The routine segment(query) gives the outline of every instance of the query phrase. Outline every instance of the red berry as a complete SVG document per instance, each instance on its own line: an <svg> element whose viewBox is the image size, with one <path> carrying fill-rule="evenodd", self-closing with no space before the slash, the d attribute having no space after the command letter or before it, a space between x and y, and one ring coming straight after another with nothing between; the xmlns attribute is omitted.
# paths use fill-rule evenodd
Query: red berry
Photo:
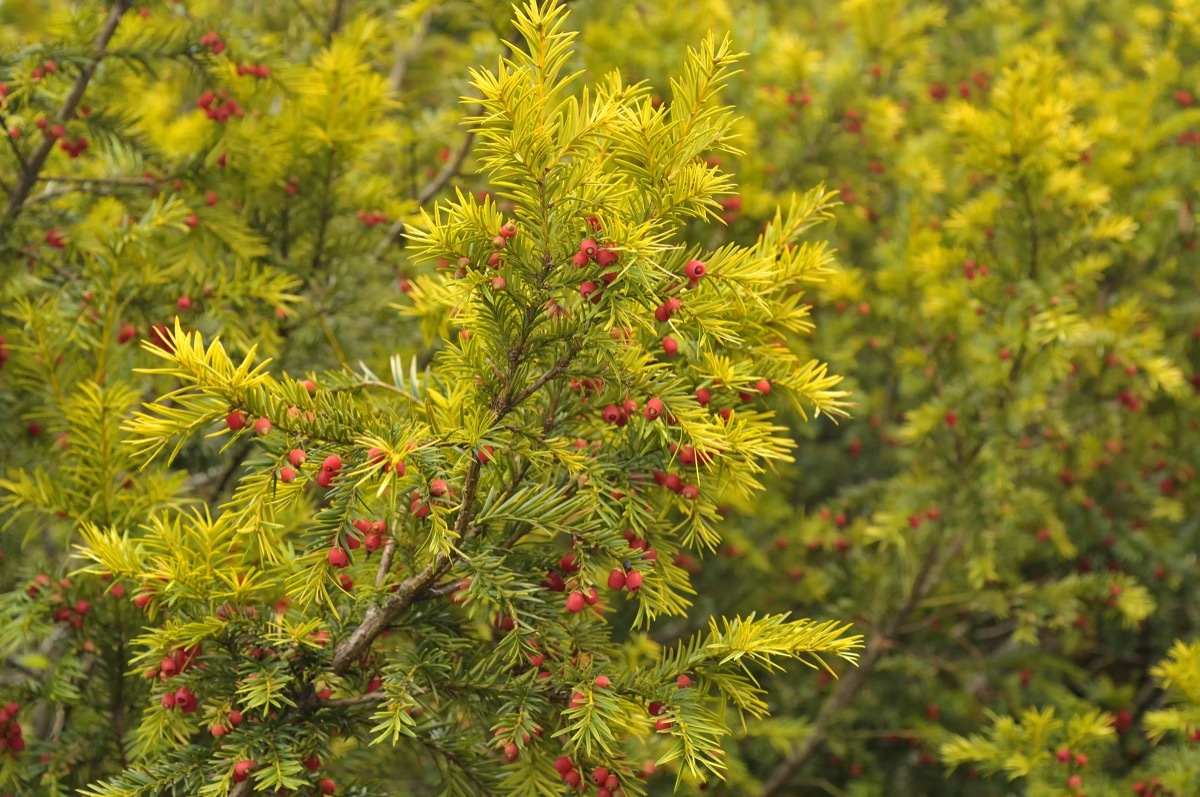
<svg viewBox="0 0 1200 797"><path fill-rule="evenodd" d="M578 786L583 778L577 770L572 769L563 775L563 781L572 786Z"/></svg>
<svg viewBox="0 0 1200 797"><path fill-rule="evenodd" d="M331 795L335 793L336 789L336 785L335 781L329 778L325 778L319 782L318 787L321 794L326 795Z"/></svg>
<svg viewBox="0 0 1200 797"><path fill-rule="evenodd" d="M516 761L519 756L519 747L514 743L510 743L505 746L503 753L504 760L509 763Z"/></svg>
<svg viewBox="0 0 1200 797"><path fill-rule="evenodd" d="M599 767L591 773L591 781L598 786L605 784L606 781L609 776L608 770L603 767Z"/></svg>
<svg viewBox="0 0 1200 797"><path fill-rule="evenodd" d="M1071 753L1069 749L1063 748L1057 752L1056 757L1057 761L1064 764L1068 763L1071 757Z"/></svg>
<svg viewBox="0 0 1200 797"><path fill-rule="evenodd" d="M1082 786L1082 777L1076 774L1069 777L1066 784L1068 788L1076 789Z"/></svg>
<svg viewBox="0 0 1200 797"><path fill-rule="evenodd" d="M681 689L690 687L692 684L690 677L685 674L681 674L677 679L677 686Z"/></svg>
<svg viewBox="0 0 1200 797"><path fill-rule="evenodd" d="M579 292L582 298L587 299L591 298L596 293L598 285L591 281L586 281L580 284Z"/></svg>
<svg viewBox="0 0 1200 797"><path fill-rule="evenodd" d="M345 550L337 546L333 546L329 551L327 555L327 559L330 565L334 567L341 568L348 566L349 562L348 556Z"/></svg>
<svg viewBox="0 0 1200 797"><path fill-rule="evenodd" d="M301 763L304 768L310 771L315 771L320 768L321 762L318 756L314 755L304 759Z"/></svg>
<svg viewBox="0 0 1200 797"><path fill-rule="evenodd" d="M625 575L625 587L631 592L636 592L642 587L643 581L643 577L640 572L634 570Z"/></svg>
<svg viewBox="0 0 1200 797"><path fill-rule="evenodd" d="M595 241L591 239L584 239L580 244L579 253L585 255L589 260L596 258L598 251L598 247Z"/></svg>
<svg viewBox="0 0 1200 797"><path fill-rule="evenodd" d="M771 387L771 383L767 380L763 379L756 382L754 388L761 394L765 395L770 393Z"/></svg>
<svg viewBox="0 0 1200 797"><path fill-rule="evenodd" d="M568 611L572 613L576 613L580 612L585 608L586 602L584 595L580 592L576 591L571 593L567 596L565 604Z"/></svg>
<svg viewBox="0 0 1200 797"><path fill-rule="evenodd" d="M330 454L322 463L321 470L330 473L337 473L341 468L343 464L339 456L335 454Z"/></svg>
<svg viewBox="0 0 1200 797"><path fill-rule="evenodd" d="M270 433L272 426L270 421L267 417L262 417L257 420L255 424L255 431L259 436L264 436Z"/></svg>
<svg viewBox="0 0 1200 797"><path fill-rule="evenodd" d="M662 414L663 408L663 403L659 398L655 397L647 401L646 407L643 412L644 417L649 420L656 420Z"/></svg>
<svg viewBox="0 0 1200 797"><path fill-rule="evenodd" d="M610 680L606 675L601 675L596 677L594 682L597 689L607 689L611 684Z"/></svg>
<svg viewBox="0 0 1200 797"><path fill-rule="evenodd" d="M682 488L680 495L684 498L691 501L698 499L699 495L697 486L687 485Z"/></svg>
<svg viewBox="0 0 1200 797"><path fill-rule="evenodd" d="M705 264L698 260L692 260L687 263L685 267L685 273L690 280L698 280L702 278L706 275L707 269Z"/></svg>
<svg viewBox="0 0 1200 797"><path fill-rule="evenodd" d="M288 460L291 465L295 467L299 467L305 463L307 458L306 452L298 448L291 451L288 456Z"/></svg>
<svg viewBox="0 0 1200 797"><path fill-rule="evenodd" d="M245 427L247 423L247 419L244 413L239 410L233 412L226 416L226 423L229 430L235 432L239 431Z"/></svg>
<svg viewBox="0 0 1200 797"><path fill-rule="evenodd" d="M198 703L193 693L188 688L184 687L177 690L174 695L175 701L175 707L184 713L192 713L196 711Z"/></svg>
<svg viewBox="0 0 1200 797"><path fill-rule="evenodd" d="M560 775L564 775L573 768L573 763L571 758L567 756L559 756L553 763L553 767Z"/></svg>
<svg viewBox="0 0 1200 797"><path fill-rule="evenodd" d="M677 354L679 349L679 343L672 337L668 336L663 339L662 346L664 353L669 356L673 356Z"/></svg>
<svg viewBox="0 0 1200 797"><path fill-rule="evenodd" d="M626 588L627 580L624 570L617 568L611 571L608 577L607 584L610 589L615 590L620 590Z"/></svg>
<svg viewBox="0 0 1200 797"><path fill-rule="evenodd" d="M237 762L234 767L232 777L232 782L239 783L245 781L250 773L254 768L254 763L252 760L244 759Z"/></svg>
<svg viewBox="0 0 1200 797"><path fill-rule="evenodd" d="M235 709L230 711L228 718L231 725L236 726L240 725L243 719L243 713Z"/></svg>
<svg viewBox="0 0 1200 797"><path fill-rule="evenodd" d="M587 266L590 261L587 255L581 252L578 252L572 258L572 263L578 268L583 268Z"/></svg>
<svg viewBox="0 0 1200 797"><path fill-rule="evenodd" d="M711 392L706 388L699 388L696 392L696 400L701 406L705 406L709 404L711 400Z"/></svg>

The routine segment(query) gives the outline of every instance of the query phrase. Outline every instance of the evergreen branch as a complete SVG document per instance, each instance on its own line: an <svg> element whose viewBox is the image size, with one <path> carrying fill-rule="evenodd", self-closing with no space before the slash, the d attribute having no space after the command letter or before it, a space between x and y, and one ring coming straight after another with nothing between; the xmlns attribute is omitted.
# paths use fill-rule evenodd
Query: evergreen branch
<svg viewBox="0 0 1200 797"><path fill-rule="evenodd" d="M54 118L59 123L65 123L73 117L100 62L107 53L108 44L112 39L122 18L129 8L132 0L115 0L102 27L93 44L91 56L83 66L71 89ZM55 145L56 141L52 136L46 136L25 165L4 213L0 218L0 247L6 243L9 229L22 211L39 175Z"/></svg>
<svg viewBox="0 0 1200 797"><path fill-rule="evenodd" d="M794 748L792 754L780 764L763 784L759 794L763 797L784 793L793 777L803 769L824 743L832 724L843 709L853 702L858 693L868 681L887 650L891 648L898 629L936 584L944 566L956 556L967 539L959 533L944 550L940 536L929 546L905 604L892 616L879 633L872 636L867 651L856 668L839 680L838 687L823 705L804 742Z"/></svg>

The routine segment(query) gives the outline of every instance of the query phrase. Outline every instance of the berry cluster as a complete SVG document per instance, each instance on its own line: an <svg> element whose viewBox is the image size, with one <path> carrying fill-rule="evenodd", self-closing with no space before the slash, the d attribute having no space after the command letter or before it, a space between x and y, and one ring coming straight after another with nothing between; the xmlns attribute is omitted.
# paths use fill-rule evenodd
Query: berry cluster
<svg viewBox="0 0 1200 797"><path fill-rule="evenodd" d="M418 518L424 518L429 515L432 506L449 504L451 500L456 499L456 495L445 480L435 479L429 483L429 495L428 499L418 490L413 490L410 494L410 511ZM487 454L481 451L478 456L485 465L488 459Z"/></svg>
<svg viewBox="0 0 1200 797"><path fill-rule="evenodd" d="M173 692L168 692L162 695L161 702L163 709L167 710L178 709L183 713L194 713L198 707L198 700L188 687L181 687Z"/></svg>
<svg viewBox="0 0 1200 797"><path fill-rule="evenodd" d="M33 68L30 73L31 80L40 81L46 76L58 72L58 66L56 61L51 60L47 60L40 66Z"/></svg>
<svg viewBox="0 0 1200 797"><path fill-rule="evenodd" d="M164 682L175 676L183 673L194 665L202 652L202 646L196 645L191 647L176 649L167 656L163 658L158 667L148 669L145 674L147 678L156 678Z"/></svg>
<svg viewBox="0 0 1200 797"><path fill-rule="evenodd" d="M653 477L656 485L663 487L689 500L696 500L699 496L698 488L693 485L686 485L678 474L669 473L660 470L654 472ZM688 446L684 448L692 448Z"/></svg>
<svg viewBox="0 0 1200 797"><path fill-rule="evenodd" d="M229 712L224 721L219 720L211 726L210 731L213 737L218 738L222 737L241 724L244 718L241 711L234 709Z"/></svg>
<svg viewBox="0 0 1200 797"><path fill-rule="evenodd" d="M23 730L17 718L20 710L20 705L16 702L8 702L0 711L0 750L7 749L11 757L16 758L19 753L24 750L26 745L23 736Z"/></svg>
<svg viewBox="0 0 1200 797"><path fill-rule="evenodd" d="M226 48L225 44L218 33L214 32L210 32L200 36L199 41L200 45L209 49L212 54L221 54Z"/></svg>
<svg viewBox="0 0 1200 797"><path fill-rule="evenodd" d="M264 79L270 77L270 68L261 64L256 65L248 64L239 64L237 67L237 76L252 76L260 79Z"/></svg>
<svg viewBox="0 0 1200 797"><path fill-rule="evenodd" d="M58 145L60 150L67 153L73 159L77 158L89 149L89 143L87 139L83 137L77 137L73 143L65 138L61 138Z"/></svg>
<svg viewBox="0 0 1200 797"><path fill-rule="evenodd" d="M578 251L573 255L572 262L578 269L586 269L594 262L602 272L597 276L601 284L589 279L580 283L579 292L581 297L595 304L601 300L604 286L612 284L620 274L615 270L608 270L618 262L620 256L613 244L599 243L592 237L581 239ZM590 229L595 233L599 233L602 228L596 216L589 216L587 222Z"/></svg>
<svg viewBox="0 0 1200 797"><path fill-rule="evenodd" d="M229 98L227 90L221 88L218 93L208 89L201 94L196 103L198 107L204 109L208 119L222 123L226 122L233 116L240 118L244 116L244 110L236 100Z"/></svg>
<svg viewBox="0 0 1200 797"><path fill-rule="evenodd" d="M370 212L359 209L355 215L365 227L370 228L380 224L384 224L388 222L388 216L380 211L372 211Z"/></svg>
<svg viewBox="0 0 1200 797"><path fill-rule="evenodd" d="M49 602L56 607L53 613L53 619L57 622L67 624L76 631L82 628L84 618L89 612L92 604L88 600L81 598L71 603L68 598L64 597L63 592L71 588L72 582L66 578L62 578L58 583L55 590L49 594ZM51 588L52 582L49 576L43 573L36 575L26 589L26 594L31 598L38 599L43 591Z"/></svg>

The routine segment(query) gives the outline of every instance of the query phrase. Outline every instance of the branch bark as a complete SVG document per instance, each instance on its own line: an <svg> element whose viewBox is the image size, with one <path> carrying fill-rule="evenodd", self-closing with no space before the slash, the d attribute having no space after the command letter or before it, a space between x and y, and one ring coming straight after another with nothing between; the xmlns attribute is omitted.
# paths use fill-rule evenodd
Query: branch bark
<svg viewBox="0 0 1200 797"><path fill-rule="evenodd" d="M107 17L93 44L93 55L83 66L64 102L54 117L55 123L64 124L73 117L100 62L103 58L122 18L129 8L132 0L116 0L112 3ZM8 204L0 221L0 247L6 243L9 230L22 211L44 165L55 145L55 139L45 135L41 142L23 167Z"/></svg>

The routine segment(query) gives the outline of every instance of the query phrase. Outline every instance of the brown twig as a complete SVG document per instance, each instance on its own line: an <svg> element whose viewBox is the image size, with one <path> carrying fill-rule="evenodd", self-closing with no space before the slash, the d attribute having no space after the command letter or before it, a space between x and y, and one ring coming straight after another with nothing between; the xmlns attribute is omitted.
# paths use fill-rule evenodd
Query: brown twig
<svg viewBox="0 0 1200 797"><path fill-rule="evenodd" d="M7 121L3 115L0 115L0 130L9 144L18 163L21 170L24 171L28 168L27 163L16 141L11 134L11 130L8 126Z"/></svg>
<svg viewBox="0 0 1200 797"><path fill-rule="evenodd" d="M470 151L474 140L474 131L467 133L461 145L450 160L435 177L420 190L415 198L418 205L423 205L444 188L457 174ZM403 220L397 220L390 227L387 234L376 248L373 254L373 258L377 263L384 255L402 236L406 226Z"/></svg>
<svg viewBox="0 0 1200 797"><path fill-rule="evenodd" d="M116 0L112 3L107 17L93 44L92 56L83 66L71 89L55 117L55 121L61 124L65 123L73 117L100 62L107 53L107 48L122 18L131 4L131 0ZM3 215L0 219L0 246L6 241L8 231L23 209L44 165L55 145L55 138L46 135L21 170L21 174Z"/></svg>
<svg viewBox="0 0 1200 797"><path fill-rule="evenodd" d="M375 584L376 588L382 588L391 569L396 546L394 537L390 536L384 546L375 579Z"/></svg>
<svg viewBox="0 0 1200 797"><path fill-rule="evenodd" d="M343 24L345 12L346 0L335 0L330 11L328 24L325 35L325 42L328 46L332 41L333 37L339 32Z"/></svg>
<svg viewBox="0 0 1200 797"><path fill-rule="evenodd" d="M352 697L323 700L319 704L321 708L345 708L378 703L386 701L388 697L386 693L382 691L375 691Z"/></svg>
<svg viewBox="0 0 1200 797"><path fill-rule="evenodd" d="M392 70L389 76L389 86L392 94L399 94L402 90L410 61L417 53L428 32L433 14L433 9L429 8L423 12L417 22L416 26L407 46L402 46L398 40L395 47L395 59Z"/></svg>

